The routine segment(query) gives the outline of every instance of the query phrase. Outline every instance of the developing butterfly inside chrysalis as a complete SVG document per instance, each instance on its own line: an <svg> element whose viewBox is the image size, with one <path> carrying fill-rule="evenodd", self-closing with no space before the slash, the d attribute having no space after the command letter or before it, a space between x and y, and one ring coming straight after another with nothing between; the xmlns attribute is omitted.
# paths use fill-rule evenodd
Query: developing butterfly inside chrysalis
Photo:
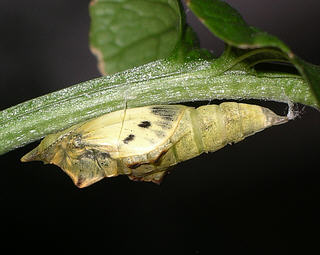
<svg viewBox="0 0 320 255"><path fill-rule="evenodd" d="M195 157L204 152L213 152L231 143L236 143L253 134L271 126L287 122L292 117L286 116L279 116L267 108L255 105L231 102L226 102L219 105L207 105L196 108L179 105L156 105L127 109L109 113L85 122L78 124L60 132L46 136L36 148L21 158L23 162L38 160L58 166L71 177L76 186L82 188L90 185L105 177L111 177L124 174L133 180L148 181L160 183L168 168L178 163Z"/></svg>

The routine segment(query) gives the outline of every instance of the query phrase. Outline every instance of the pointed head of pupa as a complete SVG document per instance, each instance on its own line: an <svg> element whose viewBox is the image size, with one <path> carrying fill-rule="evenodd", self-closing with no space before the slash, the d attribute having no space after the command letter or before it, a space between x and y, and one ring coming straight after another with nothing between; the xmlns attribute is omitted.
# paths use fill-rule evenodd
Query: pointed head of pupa
<svg viewBox="0 0 320 255"><path fill-rule="evenodd" d="M23 156L20 160L22 162L39 161L41 161L39 150L39 147L37 147L35 148Z"/></svg>
<svg viewBox="0 0 320 255"><path fill-rule="evenodd" d="M64 137L61 133L51 134L47 136L42 140L38 146L29 152L21 158L21 162L39 161L43 161L45 164L50 163L53 158L57 152L59 150L62 139Z"/></svg>
<svg viewBox="0 0 320 255"><path fill-rule="evenodd" d="M75 125L65 130L52 134L47 135L40 143L38 146L28 153L21 158L21 162L38 161L43 161L46 165L46 163L50 163L55 155L59 149L63 139L69 135L73 129L75 129L79 125Z"/></svg>

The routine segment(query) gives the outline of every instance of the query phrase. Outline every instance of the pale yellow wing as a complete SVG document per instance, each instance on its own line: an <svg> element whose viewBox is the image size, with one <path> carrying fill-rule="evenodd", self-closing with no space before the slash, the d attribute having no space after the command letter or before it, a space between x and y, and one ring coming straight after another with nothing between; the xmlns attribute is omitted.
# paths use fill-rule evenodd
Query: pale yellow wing
<svg viewBox="0 0 320 255"><path fill-rule="evenodd" d="M127 157L145 154L155 149L167 141L173 134L184 112L187 107L180 105L156 105L154 106L150 106L128 109L119 111L104 115L88 122L79 127L78 132L82 134L82 141L85 146L98 146L109 152L112 158Z"/></svg>

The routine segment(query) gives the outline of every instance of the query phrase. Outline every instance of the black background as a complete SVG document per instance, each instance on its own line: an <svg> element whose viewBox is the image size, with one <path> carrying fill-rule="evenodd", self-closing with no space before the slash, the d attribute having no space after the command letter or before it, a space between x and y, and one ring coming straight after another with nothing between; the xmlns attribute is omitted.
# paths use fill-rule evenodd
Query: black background
<svg viewBox="0 0 320 255"><path fill-rule="evenodd" d="M306 106L302 112L301 118L284 125L271 128L232 146L228 146L219 151L179 164L160 186L154 184L134 182L123 176L104 180L84 189L77 189L71 181L58 167L35 162L23 164L19 162L20 157L33 148L37 143L31 144L1 156L0 214L1 248L9 247L11 251L54 252L120 254L126 252L182 254L291 254L298 252L302 254L319 253L319 212L317 208L320 200L319 173L320 113ZM0 110L29 99L99 76L95 59L88 50L88 31L89 27L88 0L40 0L20 1L0 0ZM301 57L316 64L320 64L319 10L320 2L315 0L283 0L279 1L259 0L227 1L238 9L249 23L280 37ZM192 23L200 35L202 45L217 54L221 52L223 44L212 36L198 23ZM287 108L283 105L276 105L282 115ZM189 11L187 20L195 22Z"/></svg>

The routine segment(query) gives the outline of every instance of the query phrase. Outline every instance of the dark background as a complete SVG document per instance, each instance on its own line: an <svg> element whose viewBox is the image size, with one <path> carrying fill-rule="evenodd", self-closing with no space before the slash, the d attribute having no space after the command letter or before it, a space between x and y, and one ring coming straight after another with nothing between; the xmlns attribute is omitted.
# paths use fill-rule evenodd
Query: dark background
<svg viewBox="0 0 320 255"><path fill-rule="evenodd" d="M0 230L4 236L0 240L1 250L8 246L12 251L53 252L120 254L126 252L182 254L291 254L298 252L302 254L319 253L319 213L317 209L320 199L319 176L320 113L306 106L302 111L301 118L284 125L271 128L232 146L228 146L219 151L179 164L160 186L154 184L134 182L123 176L104 180L84 189L77 189L68 177L58 167L37 162L21 164L19 158L38 144L34 143L1 156L0 215ZM0 110L30 99L99 76L95 59L88 50L88 31L89 27L88 0L42 0L21 1L0 0ZM249 23L280 37L301 57L316 64L320 64L320 53L319 18L320 2L315 0L283 0L279 1L259 0L227 1L238 9ZM194 26L200 34L202 45L219 55L224 45L196 22ZM286 106L278 104L276 108L285 113ZM188 11L188 19L193 23L194 19Z"/></svg>

